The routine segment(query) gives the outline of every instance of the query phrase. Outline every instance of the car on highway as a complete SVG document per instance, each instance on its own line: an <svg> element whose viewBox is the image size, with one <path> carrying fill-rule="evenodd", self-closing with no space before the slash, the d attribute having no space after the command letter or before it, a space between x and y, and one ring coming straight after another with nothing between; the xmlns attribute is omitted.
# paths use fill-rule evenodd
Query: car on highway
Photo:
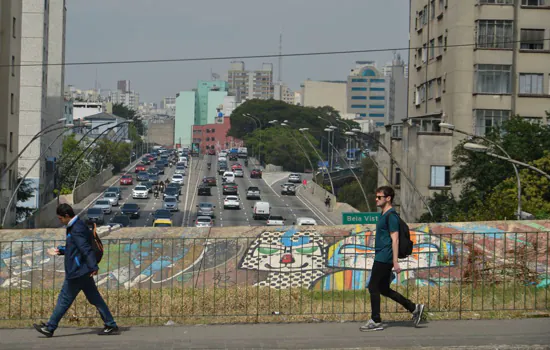
<svg viewBox="0 0 550 350"><path fill-rule="evenodd" d="M261 180L262 176L262 171L259 169L256 168L252 170L251 169L250 178L260 178Z"/></svg>
<svg viewBox="0 0 550 350"><path fill-rule="evenodd" d="M218 166L218 175L223 175L226 171L227 173L227 166L219 165Z"/></svg>
<svg viewBox="0 0 550 350"><path fill-rule="evenodd" d="M269 202L257 201L259 202L255 202L254 206L252 207L253 211L253 219L255 220L262 219L268 219L271 213L271 207Z"/></svg>
<svg viewBox="0 0 550 350"><path fill-rule="evenodd" d="M158 168L154 167L152 167L148 169L147 172L150 175L155 174L153 175L158 175L159 173L159 172Z"/></svg>
<svg viewBox="0 0 550 350"><path fill-rule="evenodd" d="M125 203L125 204L121 206L121 213L125 215L127 215L131 218L139 218L140 216L140 208L138 204L134 203Z"/></svg>
<svg viewBox="0 0 550 350"><path fill-rule="evenodd" d="M184 176L180 174L175 174L170 178L171 183L182 184L184 183Z"/></svg>
<svg viewBox="0 0 550 350"><path fill-rule="evenodd" d="M266 225L269 226L284 226L285 224L285 218L279 215L270 215L266 222Z"/></svg>
<svg viewBox="0 0 550 350"><path fill-rule="evenodd" d="M181 185L176 183L171 183L167 185L165 189L169 188L173 188L177 189L178 193L178 195L181 195Z"/></svg>
<svg viewBox="0 0 550 350"><path fill-rule="evenodd" d="M238 159L238 154L234 153L230 153L228 157L230 161L237 161Z"/></svg>
<svg viewBox="0 0 550 350"><path fill-rule="evenodd" d="M121 188L119 187L110 187L104 192L114 192L118 194L118 198L121 199L122 199L122 197Z"/></svg>
<svg viewBox="0 0 550 350"><path fill-rule="evenodd" d="M121 186L122 185L133 185L133 179L132 175L126 174L124 175L122 175L119 182Z"/></svg>
<svg viewBox="0 0 550 350"><path fill-rule="evenodd" d="M205 202L202 202L197 205L198 210L197 211L197 215L200 216L206 216L213 217L215 216L214 211L215 206L213 204Z"/></svg>
<svg viewBox="0 0 550 350"><path fill-rule="evenodd" d="M138 166L137 164L134 170L135 173L140 173L138 172L146 171L146 166L142 164L138 164Z"/></svg>
<svg viewBox="0 0 550 350"><path fill-rule="evenodd" d="M137 199L148 199L149 197L149 191L147 187L142 185L137 185L132 191L132 198Z"/></svg>
<svg viewBox="0 0 550 350"><path fill-rule="evenodd" d="M209 216L198 216L195 222L195 227L212 227L213 225L213 221L211 217Z"/></svg>
<svg viewBox="0 0 550 350"><path fill-rule="evenodd" d="M234 183L223 183L222 188L222 193L223 195L232 194L238 194L238 185Z"/></svg>
<svg viewBox="0 0 550 350"><path fill-rule="evenodd" d="M153 213L151 214L155 220L158 219L171 219L172 215L172 214L169 210L163 209L158 209Z"/></svg>
<svg viewBox="0 0 550 350"><path fill-rule="evenodd" d="M159 161L157 161L155 165L155 168L159 169L158 170L158 174L163 174L165 173L164 168L164 163L159 163Z"/></svg>
<svg viewBox="0 0 550 350"><path fill-rule="evenodd" d="M150 174L149 177L149 181L150 181L154 184L158 184L158 183L160 180L160 176L157 174Z"/></svg>
<svg viewBox="0 0 550 350"><path fill-rule="evenodd" d="M174 196L167 196L164 198L163 205L163 209L169 210L172 211L177 211L179 210L178 199Z"/></svg>
<svg viewBox="0 0 550 350"><path fill-rule="evenodd" d="M127 227L130 226L130 219L127 215L119 214L113 217L108 224L110 226L119 225L123 227Z"/></svg>
<svg viewBox="0 0 550 350"><path fill-rule="evenodd" d="M291 173L288 177L288 182L293 183L300 183L302 180L301 175L297 173Z"/></svg>
<svg viewBox="0 0 550 350"><path fill-rule="evenodd" d="M117 193L115 192L105 192L103 196L103 199L108 200L111 204L113 206L118 206L119 204L119 197Z"/></svg>
<svg viewBox="0 0 550 350"><path fill-rule="evenodd" d="M260 190L259 188L254 186L249 186L246 193L246 198L249 199L260 199Z"/></svg>
<svg viewBox="0 0 550 350"><path fill-rule="evenodd" d="M237 169L242 169L242 165L239 163L237 163L231 166L232 171L235 171Z"/></svg>
<svg viewBox="0 0 550 350"><path fill-rule="evenodd" d="M210 155L215 155L216 153L214 149L211 149L207 151L207 154Z"/></svg>
<svg viewBox="0 0 550 350"><path fill-rule="evenodd" d="M297 217L296 221L292 224L299 226L313 226L317 225L317 223L313 218L305 217Z"/></svg>
<svg viewBox="0 0 550 350"><path fill-rule="evenodd" d="M227 183L234 183L235 181L235 175L233 172L227 171L225 172L224 172L222 176L222 180Z"/></svg>
<svg viewBox="0 0 550 350"><path fill-rule="evenodd" d="M173 225L172 220L168 219L156 219L153 223L153 227L172 227Z"/></svg>
<svg viewBox="0 0 550 350"><path fill-rule="evenodd" d="M104 220L104 213L102 209L100 208L93 207L87 210L86 217L87 217L86 222L88 224L92 224L103 225L105 221Z"/></svg>
<svg viewBox="0 0 550 350"><path fill-rule="evenodd" d="M111 214L112 210L112 206L110 201L106 199L100 199L96 201L93 206L95 208L100 208L103 212L105 214Z"/></svg>
<svg viewBox="0 0 550 350"><path fill-rule="evenodd" d="M296 188L295 184L291 183L286 183L281 185L281 194L284 195L291 195L295 196L296 194Z"/></svg>
<svg viewBox="0 0 550 350"><path fill-rule="evenodd" d="M234 172L235 177L240 177L240 178L244 177L244 173L242 169L235 169Z"/></svg>
<svg viewBox="0 0 550 350"><path fill-rule="evenodd" d="M153 186L156 184L152 181L142 181L144 182L140 182L140 185L144 186L148 188L149 193L152 193Z"/></svg>
<svg viewBox="0 0 550 350"><path fill-rule="evenodd" d="M174 174L178 174L185 175L186 173L185 166L183 165L176 165L176 167L174 173Z"/></svg>
<svg viewBox="0 0 550 350"><path fill-rule="evenodd" d="M148 165L152 162L151 161L148 157L143 157L141 160L141 164L144 165Z"/></svg>
<svg viewBox="0 0 550 350"><path fill-rule="evenodd" d="M211 187L205 184L201 184L198 188L198 196L210 196L212 195L211 191Z"/></svg>
<svg viewBox="0 0 550 350"><path fill-rule="evenodd" d="M166 187L163 196L163 198L166 198L168 196L173 196L177 198L179 198L180 192L179 194L180 190L179 188L171 187Z"/></svg>
<svg viewBox="0 0 550 350"><path fill-rule="evenodd" d="M235 209L241 209L241 203L239 197L234 195L230 195L225 197L223 205L224 205L224 209L230 209L228 208Z"/></svg>
<svg viewBox="0 0 550 350"><path fill-rule="evenodd" d="M205 177L203 180L203 184L210 186L217 186L217 182L216 177Z"/></svg>
<svg viewBox="0 0 550 350"><path fill-rule="evenodd" d="M139 181L148 181L150 178L150 176L146 171L142 171L138 173L136 178L138 182Z"/></svg>

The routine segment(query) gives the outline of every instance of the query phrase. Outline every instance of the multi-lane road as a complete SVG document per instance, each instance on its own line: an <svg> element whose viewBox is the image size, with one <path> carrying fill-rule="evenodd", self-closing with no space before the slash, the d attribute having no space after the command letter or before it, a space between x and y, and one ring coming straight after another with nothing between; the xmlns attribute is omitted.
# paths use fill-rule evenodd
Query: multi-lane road
<svg viewBox="0 0 550 350"><path fill-rule="evenodd" d="M297 217L307 217L315 219L319 225L332 225L333 223L309 200L303 196L284 196L280 194L281 185L287 180L283 173L279 177L275 174L270 176L272 183L268 183L263 179L256 179L250 178L250 172L253 166L243 167L244 177L235 179L238 186L238 195L241 201L241 210L223 209L224 196L222 193L221 176L217 174L217 161L216 156L204 156L200 158L192 158L186 171L185 181L181 189L181 194L179 198L179 211L173 213L172 218L173 226L191 227L195 225L197 214L197 205L203 202L212 203L215 207L214 226L218 227L237 226L262 226L266 224L265 220L254 220L252 216L252 208L257 200L246 200L246 192L249 186L255 186L259 188L261 193L261 201L266 201L270 203L273 215L282 215L286 220L286 225L291 225L295 222ZM126 203L137 203L140 207L140 218L131 220L131 227L143 227L152 226L154 220L152 215L156 209L162 209L162 194L156 199L151 193L148 199L132 199L132 188L136 186L135 175L133 186L120 186L122 190L122 199L119 206L113 208L113 213L105 217L106 222L120 212L120 206ZM217 177L217 186L211 188L211 196L198 196L198 188L202 183L203 177ZM175 167L167 167L160 179L165 180L173 175ZM207 163L212 163L211 170L207 168ZM230 161L229 166L238 163Z"/></svg>

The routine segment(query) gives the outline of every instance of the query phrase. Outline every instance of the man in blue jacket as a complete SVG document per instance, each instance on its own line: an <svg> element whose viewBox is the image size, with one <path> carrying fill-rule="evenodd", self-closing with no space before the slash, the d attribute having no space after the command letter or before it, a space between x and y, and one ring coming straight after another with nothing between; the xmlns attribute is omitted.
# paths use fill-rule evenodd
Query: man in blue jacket
<svg viewBox="0 0 550 350"><path fill-rule="evenodd" d="M60 204L57 209L57 216L60 222L66 226L66 245L48 251L50 255L64 255L65 279L55 307L48 323L34 324L35 329L47 337L52 337L61 319L68 310L79 293L83 291L88 301L97 308L105 326L99 335L111 335L119 333L119 329L109 309L98 290L93 277L97 274L98 268L95 253L92 247L92 233L85 223L75 214L72 207L67 204Z"/></svg>

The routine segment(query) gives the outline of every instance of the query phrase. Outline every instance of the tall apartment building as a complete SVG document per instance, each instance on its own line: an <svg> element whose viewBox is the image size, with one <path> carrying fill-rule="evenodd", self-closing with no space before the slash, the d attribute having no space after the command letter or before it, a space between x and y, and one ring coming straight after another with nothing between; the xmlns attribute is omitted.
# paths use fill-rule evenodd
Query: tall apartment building
<svg viewBox="0 0 550 350"><path fill-rule="evenodd" d="M386 63L382 69L383 75L387 77L391 77L392 76L393 68L394 68L396 64L395 60L400 61L397 65L403 65L404 75L405 79L408 79L408 73L409 75L408 68L408 64L404 63L401 59L400 55L399 54L391 61Z"/></svg>
<svg viewBox="0 0 550 350"><path fill-rule="evenodd" d="M457 196L460 192L459 186L452 181L453 167L452 152L461 140L462 135L438 128L441 121L454 124L456 128L482 136L489 130L516 114L536 122L546 122L545 111L550 109L550 25L549 3L545 0L411 0L410 15L410 31L409 118L405 124L390 126L383 140L402 168L395 168L381 152L380 164L391 178L393 184L400 187L399 194L402 214L407 221L415 220L426 210L414 188L406 181L401 181L401 173L406 172L422 196L429 197L442 190L450 190Z"/></svg>
<svg viewBox="0 0 550 350"><path fill-rule="evenodd" d="M273 66L271 63L263 63L261 70L245 71L245 63L241 61L232 61L230 70L228 72L228 87L230 95L236 96L237 102L240 102L247 99L262 99L266 100L274 97Z"/></svg>
<svg viewBox="0 0 550 350"><path fill-rule="evenodd" d="M385 121L385 125L403 121L402 119L406 118L408 113L407 108L408 71L408 66L401 58L400 54L396 54L393 60L385 65L382 70L384 76L388 79L392 79L394 87L393 98L394 110L390 115L389 113Z"/></svg>
<svg viewBox="0 0 550 350"><path fill-rule="evenodd" d="M286 84L282 83L276 83L274 87L274 99L276 100L280 100L289 104L294 104L295 100L294 93Z"/></svg>
<svg viewBox="0 0 550 350"><path fill-rule="evenodd" d="M18 154L19 113L20 79L21 43L22 4L20 0L2 0L0 4L0 172L4 171L9 163L15 160ZM0 179L0 221L7 209L6 224L11 226L15 221L15 205L6 208L10 198L16 186L18 171L18 165L17 160L12 167Z"/></svg>
<svg viewBox="0 0 550 350"><path fill-rule="evenodd" d="M117 90L121 91L124 93L129 92L131 91L130 86L130 80L120 80L118 81L117 82Z"/></svg>
<svg viewBox="0 0 550 350"><path fill-rule="evenodd" d="M371 61L357 61L356 66L351 72L348 77L347 88L347 112L356 115L357 122L373 124L375 128L383 128L387 120L393 120L395 104L394 97L394 90L395 86L394 81L391 77L386 77L375 67L375 63Z"/></svg>
<svg viewBox="0 0 550 350"><path fill-rule="evenodd" d="M19 130L19 145L20 149L26 146L39 131L58 122L63 117L64 101L64 66L49 66L48 63L64 63L65 22L66 14L65 0L22 0L21 66L21 76L19 110L20 115ZM45 134L35 141L31 145L19 160L19 172L23 175L29 171L27 178L34 189L34 197L22 205L34 208L38 208L53 199L53 192L55 185L56 162L62 146L62 137L58 137L59 133L51 132Z"/></svg>
<svg viewBox="0 0 550 350"><path fill-rule="evenodd" d="M114 104L122 104L127 107L134 110L138 111L140 101L139 97L139 93L133 91L129 91L118 90L109 92L109 100Z"/></svg>

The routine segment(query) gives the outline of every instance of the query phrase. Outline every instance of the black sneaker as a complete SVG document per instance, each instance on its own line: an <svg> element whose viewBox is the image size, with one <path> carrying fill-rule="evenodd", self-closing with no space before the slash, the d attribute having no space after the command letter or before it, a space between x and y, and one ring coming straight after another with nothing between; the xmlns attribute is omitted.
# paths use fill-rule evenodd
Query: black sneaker
<svg viewBox="0 0 550 350"><path fill-rule="evenodd" d="M113 327L105 326L102 331L99 332L98 335L116 335L120 334L120 332L118 326Z"/></svg>
<svg viewBox="0 0 550 350"><path fill-rule="evenodd" d="M422 317L424 309L424 305L422 304L416 304L416 307L413 313L412 320L414 324L415 327L418 327L419 324L422 319Z"/></svg>
<svg viewBox="0 0 550 350"><path fill-rule="evenodd" d="M40 333L49 338L50 337L52 337L54 332L49 329L46 324L42 323L40 324L33 324L33 327Z"/></svg>

